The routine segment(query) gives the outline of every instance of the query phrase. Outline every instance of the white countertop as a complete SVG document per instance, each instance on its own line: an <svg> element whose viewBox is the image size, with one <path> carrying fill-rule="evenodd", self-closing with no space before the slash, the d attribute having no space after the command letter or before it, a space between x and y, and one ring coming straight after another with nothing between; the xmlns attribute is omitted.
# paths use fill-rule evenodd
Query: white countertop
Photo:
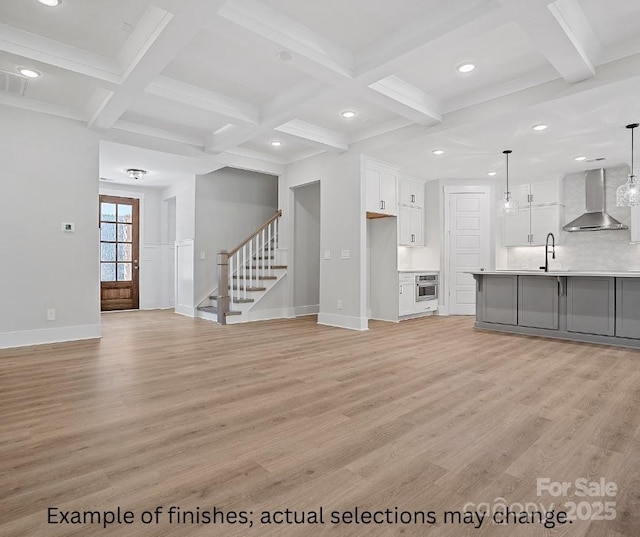
<svg viewBox="0 0 640 537"><path fill-rule="evenodd" d="M633 277L640 278L640 271L553 271L545 272L541 270L536 271L520 270L498 270L494 271L471 271L470 274L487 275L526 275L549 276L560 276L599 277L617 277L622 278Z"/></svg>

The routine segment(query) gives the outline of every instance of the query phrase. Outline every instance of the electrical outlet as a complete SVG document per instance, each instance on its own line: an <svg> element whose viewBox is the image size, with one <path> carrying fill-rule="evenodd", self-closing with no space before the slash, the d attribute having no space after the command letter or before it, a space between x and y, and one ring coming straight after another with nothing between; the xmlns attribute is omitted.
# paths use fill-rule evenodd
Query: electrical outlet
<svg viewBox="0 0 640 537"><path fill-rule="evenodd" d="M528 264L526 263L521 263L520 268L522 269L526 269L524 270L528 269Z"/></svg>
<svg viewBox="0 0 640 537"><path fill-rule="evenodd" d="M343 304L341 299L338 299L337 302L337 308L338 310L342 310Z"/></svg>
<svg viewBox="0 0 640 537"><path fill-rule="evenodd" d="M56 319L56 310L53 308L49 308L51 309L47 309L46 313L47 317L47 321L55 321Z"/></svg>

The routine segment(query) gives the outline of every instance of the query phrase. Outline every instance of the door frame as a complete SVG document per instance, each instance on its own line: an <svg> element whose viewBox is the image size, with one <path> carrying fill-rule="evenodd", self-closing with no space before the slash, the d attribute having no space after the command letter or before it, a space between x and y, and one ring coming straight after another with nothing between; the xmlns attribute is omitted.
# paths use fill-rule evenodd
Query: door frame
<svg viewBox="0 0 640 537"><path fill-rule="evenodd" d="M452 194L484 193L487 197L487 210L485 215L483 215L488 231L488 263L487 270L492 270L494 263L492 259L493 244L492 239L492 220L491 216L492 204L492 200L491 196L492 190L491 186L487 185L461 185L459 186L451 185L443 187L443 231L444 237L442 251L442 259L440 275L440 289L442 292L439 297L439 315L450 315L450 309L451 273L450 268L450 202Z"/></svg>
<svg viewBox="0 0 640 537"><path fill-rule="evenodd" d="M137 199L139 202L139 212L138 241L139 245L138 270L138 310L148 309L144 307L148 300L148 292L146 295L142 282L145 277L145 265L144 261L145 237L144 229L145 215L145 193L140 191L121 190L117 188L103 187L101 183L98 194L98 211L99 209L99 196L107 196ZM110 313L108 312L102 312L100 302L98 308L101 313ZM122 311L137 311L135 310L114 310L115 312ZM100 236L98 232L98 241L100 241Z"/></svg>

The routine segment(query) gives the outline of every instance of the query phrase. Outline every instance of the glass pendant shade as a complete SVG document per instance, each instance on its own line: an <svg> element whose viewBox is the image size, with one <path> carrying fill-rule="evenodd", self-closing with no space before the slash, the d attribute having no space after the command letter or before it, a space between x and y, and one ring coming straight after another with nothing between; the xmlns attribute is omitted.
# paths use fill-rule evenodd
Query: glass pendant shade
<svg viewBox="0 0 640 537"><path fill-rule="evenodd" d="M634 129L640 125L636 123L625 126L626 128L631 130L631 167L627 182L616 189L616 204L620 207L632 207L640 204L640 186L637 182L634 173Z"/></svg>
<svg viewBox="0 0 640 537"><path fill-rule="evenodd" d="M519 207L519 202L513 199L510 192L505 192L505 195L497 201L498 216L517 216Z"/></svg>
<svg viewBox="0 0 640 537"><path fill-rule="evenodd" d="M518 216L519 205L518 201L513 199L509 190L509 154L513 151L509 150L502 151L506 156L506 185L507 189L503 197L499 198L496 203L497 210L497 214L499 217L510 216Z"/></svg>

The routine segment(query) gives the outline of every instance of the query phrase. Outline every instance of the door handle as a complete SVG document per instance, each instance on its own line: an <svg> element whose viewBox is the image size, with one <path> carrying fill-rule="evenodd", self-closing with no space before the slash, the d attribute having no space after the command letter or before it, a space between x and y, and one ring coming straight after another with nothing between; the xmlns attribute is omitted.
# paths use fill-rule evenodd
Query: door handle
<svg viewBox="0 0 640 537"><path fill-rule="evenodd" d="M135 259L133 261L133 269L135 270L139 270L138 261L139 260Z"/></svg>

